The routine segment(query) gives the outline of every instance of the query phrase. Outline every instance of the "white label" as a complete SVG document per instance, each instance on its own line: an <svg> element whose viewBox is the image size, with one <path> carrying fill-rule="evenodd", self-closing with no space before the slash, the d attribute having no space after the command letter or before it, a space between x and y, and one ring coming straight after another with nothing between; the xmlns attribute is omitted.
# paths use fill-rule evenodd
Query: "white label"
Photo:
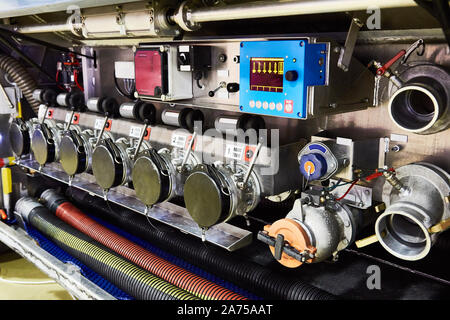
<svg viewBox="0 0 450 320"><path fill-rule="evenodd" d="M187 137L183 135L175 134L172 135L171 145L174 147L180 148L184 149L185 147Z"/></svg>
<svg viewBox="0 0 450 320"><path fill-rule="evenodd" d="M136 138L140 138L142 132L141 127L133 126L132 127L131 125L130 130L129 136L132 137Z"/></svg>
<svg viewBox="0 0 450 320"><path fill-rule="evenodd" d="M104 121L104 119L98 118L95 120L95 124L94 128L97 130L102 130Z"/></svg>
<svg viewBox="0 0 450 320"><path fill-rule="evenodd" d="M135 70L133 61L115 61L115 72L116 78L121 79L133 79L135 78L135 74L134 72Z"/></svg>
<svg viewBox="0 0 450 320"><path fill-rule="evenodd" d="M229 75L229 71L225 69L226 70L217 70L217 76L220 78L227 78Z"/></svg>
<svg viewBox="0 0 450 320"><path fill-rule="evenodd" d="M342 145L351 146L352 142L352 140L347 138L337 137L336 142L337 144Z"/></svg>
<svg viewBox="0 0 450 320"><path fill-rule="evenodd" d="M244 147L232 144L228 144L226 145L225 156L227 158L229 158L237 160L241 160L243 157Z"/></svg>
<svg viewBox="0 0 450 320"><path fill-rule="evenodd" d="M406 135L396 134L392 133L390 137L390 140L396 142L400 142L407 143L408 141L408 136Z"/></svg>
<svg viewBox="0 0 450 320"><path fill-rule="evenodd" d="M182 45L180 46L179 47L179 52L189 52L190 50L189 46L187 45Z"/></svg>

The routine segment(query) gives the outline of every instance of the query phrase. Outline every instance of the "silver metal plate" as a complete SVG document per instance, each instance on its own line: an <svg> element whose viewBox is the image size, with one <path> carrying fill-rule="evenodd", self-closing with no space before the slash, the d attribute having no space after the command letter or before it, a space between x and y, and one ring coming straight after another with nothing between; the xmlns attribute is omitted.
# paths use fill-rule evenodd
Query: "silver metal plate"
<svg viewBox="0 0 450 320"><path fill-rule="evenodd" d="M149 209L147 215L149 217L178 229L183 232L202 238L202 231L198 225L193 221L186 209L177 205L167 202L156 205ZM209 228L206 234L206 241L216 245L229 251L233 251L246 246L252 242L252 232L231 225L226 223L222 223ZM121 186L110 190L107 195L107 200L132 210L141 214L145 215L146 209L145 205L136 198L134 190ZM48 164L39 171L39 165L36 161L23 159L18 165L35 171L64 183L69 184L69 176L62 169L59 164L55 163ZM102 188L96 184L94 176L85 173L75 176L70 183L71 187L83 190L93 195L104 198L104 192Z"/></svg>

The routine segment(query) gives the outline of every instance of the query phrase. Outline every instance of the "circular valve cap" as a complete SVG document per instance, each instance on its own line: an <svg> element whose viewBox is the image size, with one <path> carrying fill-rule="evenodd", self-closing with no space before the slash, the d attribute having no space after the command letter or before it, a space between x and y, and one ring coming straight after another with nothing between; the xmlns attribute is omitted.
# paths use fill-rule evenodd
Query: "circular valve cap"
<svg viewBox="0 0 450 320"><path fill-rule="evenodd" d="M30 138L28 130L24 130L20 124L14 121L12 122L9 130L9 134L10 144L13 151L15 155L20 156L29 153L31 144Z"/></svg>
<svg viewBox="0 0 450 320"><path fill-rule="evenodd" d="M85 150L80 138L75 136L78 133L71 132L66 134L61 138L60 145L60 162L65 172L70 176L80 173L86 170L87 159Z"/></svg>
<svg viewBox="0 0 450 320"><path fill-rule="evenodd" d="M315 248L311 246L311 243L308 234L298 222L292 219L285 218L277 221L271 225L265 225L264 230L272 237L276 239L279 234L283 234L285 242L286 242L300 252L304 252L306 250L313 252L315 251ZM278 262L285 266L290 268L294 268L298 267L304 263L294 258L283 252L281 258ZM270 245L270 250L275 257L275 248ZM307 260L308 263L312 262L312 259Z"/></svg>
<svg viewBox="0 0 450 320"><path fill-rule="evenodd" d="M32 150L35 158L37 162L41 165L55 161L55 146L53 138L47 134L47 130L43 127L46 124L38 126L34 131L32 138Z"/></svg>
<svg viewBox="0 0 450 320"><path fill-rule="evenodd" d="M188 177L184 186L184 198L186 207L193 220L201 227L210 227L223 221L228 217L230 209L230 198L222 192L222 189L219 182L206 171L196 171Z"/></svg>
<svg viewBox="0 0 450 320"><path fill-rule="evenodd" d="M169 197L171 184L170 179L167 175L162 174L162 170L164 170L160 164L152 159L152 154L147 153L139 157L135 162L132 173L132 179L134 188L137 196L144 204L148 206L165 201Z"/></svg>
<svg viewBox="0 0 450 320"><path fill-rule="evenodd" d="M317 180L321 178L326 174L327 170L327 164L326 160L322 155L315 153L311 153L309 154L305 154L301 156L300 161L300 171L302 175L306 178L310 180Z"/></svg>
<svg viewBox="0 0 450 320"><path fill-rule="evenodd" d="M111 147L104 143L100 143L93 151L92 160L92 167L93 173L99 186L101 186L105 191L116 186L120 185L123 179L124 168L122 160L119 155L119 153L114 151Z"/></svg>

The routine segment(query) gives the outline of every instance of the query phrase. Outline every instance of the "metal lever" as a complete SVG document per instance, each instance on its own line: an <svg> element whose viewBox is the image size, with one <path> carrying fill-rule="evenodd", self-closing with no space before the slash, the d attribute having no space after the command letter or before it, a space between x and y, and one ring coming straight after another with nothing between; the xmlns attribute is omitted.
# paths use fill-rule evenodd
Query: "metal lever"
<svg viewBox="0 0 450 320"><path fill-rule="evenodd" d="M240 182L237 184L240 189L243 189L247 183L253 170L253 169L263 143L259 142L256 148L255 153L252 158L248 169L246 173L242 182Z"/></svg>
<svg viewBox="0 0 450 320"><path fill-rule="evenodd" d="M72 122L75 111L76 110L72 110L71 113L69 120L69 121L66 125L65 131L66 130L68 130L69 129Z"/></svg>
<svg viewBox="0 0 450 320"><path fill-rule="evenodd" d="M194 142L197 135L197 133L195 130L194 132L188 146L188 150L185 152L184 157L182 163L178 169L179 173L180 172L182 171L184 167L187 162L188 158L192 151L192 147Z"/></svg>
<svg viewBox="0 0 450 320"><path fill-rule="evenodd" d="M346 40L344 47L340 49L340 54L337 65L340 68L346 72L348 71L351 60L357 39L359 30L365 24L356 18L353 18L347 35Z"/></svg>
<svg viewBox="0 0 450 320"><path fill-rule="evenodd" d="M406 50L405 54L402 59L400 63L403 64L405 64L411 54L416 50L421 47L421 51L416 53L418 54L416 55L422 56L424 53L425 49L425 45L423 39L420 39L415 42Z"/></svg>
<svg viewBox="0 0 450 320"><path fill-rule="evenodd" d="M144 138L147 132L148 124L146 121L144 124L144 127L139 139L136 149L132 157L133 161L134 160L139 152L141 146Z"/></svg>
<svg viewBox="0 0 450 320"><path fill-rule="evenodd" d="M221 89L221 88L225 88L226 86L226 82L223 81L219 83L219 87L218 87L215 89L211 91L209 91L208 95L211 97L213 97L217 91Z"/></svg>
<svg viewBox="0 0 450 320"><path fill-rule="evenodd" d="M4 89L4 88L0 83L0 90L2 93L9 108L14 109L14 107L9 97Z"/></svg>
<svg viewBox="0 0 450 320"><path fill-rule="evenodd" d="M282 234L278 234L275 242L274 251L274 256L276 260L281 260L284 244L284 237Z"/></svg>
<svg viewBox="0 0 450 320"><path fill-rule="evenodd" d="M48 109L48 105L45 105L44 113L42 118L40 124L43 124L45 121L47 115Z"/></svg>
<svg viewBox="0 0 450 320"><path fill-rule="evenodd" d="M110 116L106 115L104 121L102 128L97 139L97 141L95 145L96 148L97 146L100 142L100 141L102 138L106 125L108 121L109 117Z"/></svg>

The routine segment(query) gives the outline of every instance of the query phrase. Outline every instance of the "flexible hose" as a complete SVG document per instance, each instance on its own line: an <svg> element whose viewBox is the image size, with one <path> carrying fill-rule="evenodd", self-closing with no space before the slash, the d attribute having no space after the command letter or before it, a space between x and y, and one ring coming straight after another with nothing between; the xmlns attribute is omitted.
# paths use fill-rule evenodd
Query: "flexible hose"
<svg viewBox="0 0 450 320"><path fill-rule="evenodd" d="M16 204L16 211L30 224L48 237L64 250L96 272L102 275L109 281L113 283L118 287L137 299L148 300L199 300L198 298L187 292L147 272L113 253L103 246L77 230L71 227L56 217L46 208L31 198L26 197L20 199Z"/></svg>
<svg viewBox="0 0 450 320"><path fill-rule="evenodd" d="M34 80L24 67L15 59L11 57L6 55L0 54L0 70L8 74L10 78L20 89L30 105L33 111L37 114L39 109L39 102L34 99L32 93L37 87L37 86Z"/></svg>
<svg viewBox="0 0 450 320"><path fill-rule="evenodd" d="M73 199L80 205L87 208L103 219L122 228L129 233L134 234L151 243L183 259L192 264L200 266L206 271L219 275L229 282L236 283L250 291L257 292L259 296L270 299L295 300L321 300L336 299L329 293L293 277L288 277L252 262L243 260L242 257L201 245L196 239L180 233L158 223L158 230L149 225L145 217L117 205L111 204L114 210L109 210L102 199L91 196L79 190L73 190L72 195Z"/></svg>
<svg viewBox="0 0 450 320"><path fill-rule="evenodd" d="M223 287L209 281L173 264L162 258L149 252L142 247L115 233L90 218L54 190L48 189L40 195L45 201L48 208L59 218L73 227L139 266L153 274L170 283L189 292L202 299L209 300L246 300L246 298Z"/></svg>

